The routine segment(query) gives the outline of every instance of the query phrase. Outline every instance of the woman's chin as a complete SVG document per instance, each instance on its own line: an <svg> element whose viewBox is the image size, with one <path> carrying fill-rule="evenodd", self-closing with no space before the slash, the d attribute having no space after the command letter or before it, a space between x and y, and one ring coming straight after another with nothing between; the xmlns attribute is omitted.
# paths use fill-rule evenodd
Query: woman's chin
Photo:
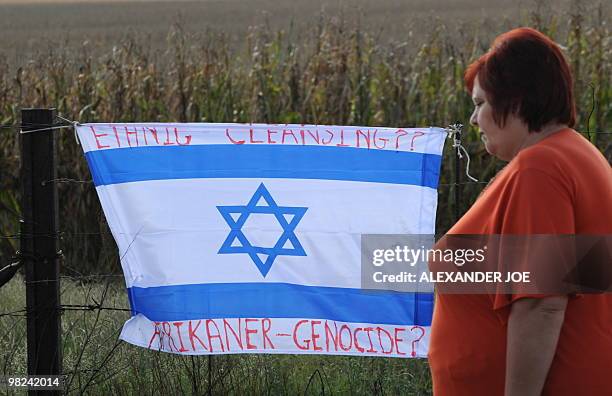
<svg viewBox="0 0 612 396"><path fill-rule="evenodd" d="M490 155L498 157L497 156L497 151L495 146L485 140L484 141L484 145L486 150Z"/></svg>
<svg viewBox="0 0 612 396"><path fill-rule="evenodd" d="M499 152L499 147L494 144L489 140L487 138L483 133L480 133L480 138L483 143L486 150L489 154L496 157L501 160L506 161L510 161L511 158L505 158L508 157Z"/></svg>
<svg viewBox="0 0 612 396"><path fill-rule="evenodd" d="M494 155L494 151L492 146L485 135L481 133L480 138L483 143L486 150L489 154Z"/></svg>
<svg viewBox="0 0 612 396"><path fill-rule="evenodd" d="M489 144L485 144L485 148L488 153L489 154L495 157L500 160L507 162L509 162L512 158L512 156L505 152L500 152L498 148L493 145Z"/></svg>

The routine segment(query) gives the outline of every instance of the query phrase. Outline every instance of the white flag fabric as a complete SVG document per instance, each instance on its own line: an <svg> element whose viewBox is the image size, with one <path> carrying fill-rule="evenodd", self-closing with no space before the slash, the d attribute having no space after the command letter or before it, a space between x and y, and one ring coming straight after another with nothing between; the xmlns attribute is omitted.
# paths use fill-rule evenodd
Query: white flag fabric
<svg viewBox="0 0 612 396"><path fill-rule="evenodd" d="M434 234L438 182L445 131L439 128L383 128L342 126L184 123L180 124L141 123L137 124L83 124L77 130L107 220L118 246L132 313L121 333L122 340L147 348L181 354L265 353L308 353L398 357L426 357L433 306L433 294L361 290L361 234Z"/></svg>

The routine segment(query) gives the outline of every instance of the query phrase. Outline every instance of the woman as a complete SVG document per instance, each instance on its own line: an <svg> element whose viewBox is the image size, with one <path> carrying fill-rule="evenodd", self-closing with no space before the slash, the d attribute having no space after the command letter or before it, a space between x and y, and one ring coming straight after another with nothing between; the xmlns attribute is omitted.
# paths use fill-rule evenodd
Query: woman
<svg viewBox="0 0 612 396"><path fill-rule="evenodd" d="M469 121L479 128L487 152L509 163L489 185L466 214L451 229L448 234L510 234L519 235L542 234L612 234L612 174L609 163L593 145L571 128L575 122L575 108L570 69L559 47L546 36L532 29L520 28L501 35L493 43L491 49L468 68L464 79L476 107ZM435 395L612 395L612 294L576 295L484 294L438 294L433 318L429 357Z"/></svg>

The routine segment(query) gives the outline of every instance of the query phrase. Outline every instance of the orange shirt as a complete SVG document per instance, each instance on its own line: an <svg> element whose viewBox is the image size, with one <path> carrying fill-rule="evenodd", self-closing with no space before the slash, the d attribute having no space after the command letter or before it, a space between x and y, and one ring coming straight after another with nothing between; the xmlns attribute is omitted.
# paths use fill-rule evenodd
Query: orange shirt
<svg viewBox="0 0 612 396"><path fill-rule="evenodd" d="M603 155L583 137L571 129L564 129L521 151L499 174L470 209L450 230L448 234L612 234L612 170ZM505 383L506 338L508 318L512 301L525 296L517 295L466 295L440 294L436 297L430 343L429 360L433 381L434 395L503 395ZM612 294L583 294L569 300L555 355L545 383L543 395L612 395Z"/></svg>

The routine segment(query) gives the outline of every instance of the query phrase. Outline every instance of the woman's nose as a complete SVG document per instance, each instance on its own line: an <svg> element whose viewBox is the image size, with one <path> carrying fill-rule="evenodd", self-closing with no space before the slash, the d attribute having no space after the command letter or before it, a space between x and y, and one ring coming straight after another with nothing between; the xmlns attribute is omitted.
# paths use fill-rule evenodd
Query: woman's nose
<svg viewBox="0 0 612 396"><path fill-rule="evenodd" d="M478 126L477 117L477 109L475 109L472 114L469 121L472 126Z"/></svg>

